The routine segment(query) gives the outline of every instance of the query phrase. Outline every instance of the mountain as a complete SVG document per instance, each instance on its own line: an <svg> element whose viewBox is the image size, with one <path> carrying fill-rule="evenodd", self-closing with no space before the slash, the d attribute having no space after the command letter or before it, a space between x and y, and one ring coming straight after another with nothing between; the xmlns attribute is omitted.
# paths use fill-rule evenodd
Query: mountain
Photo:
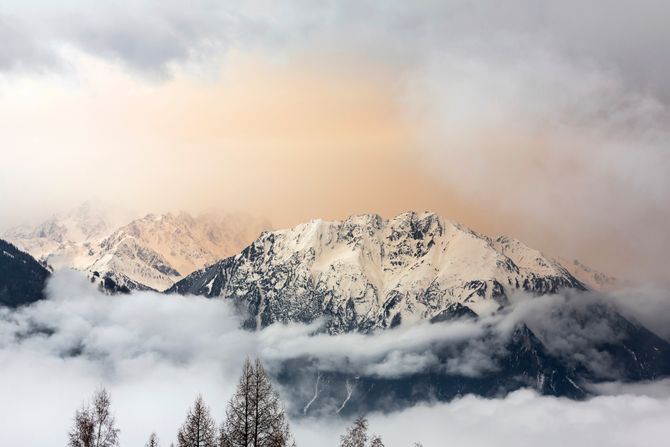
<svg viewBox="0 0 670 447"><path fill-rule="evenodd" d="M126 292L134 289L143 290L163 290L187 274L238 252L270 226L266 220L240 214L226 214L218 212L208 212L195 217L185 213L150 214L134 220L129 219L127 213L120 213L98 202L89 201L68 213L57 215L34 227L26 225L8 230L3 236L38 259L56 268L71 268L85 272L92 282L97 283L102 289L113 292Z"/></svg>
<svg viewBox="0 0 670 447"><path fill-rule="evenodd" d="M633 382L654 380L670 375L670 344L636 323L627 320L616 312L601 304L593 304L577 310L568 305L570 316L562 321L567 329L577 328L578 335L566 330L548 334L541 328L532 328L521 322L505 337L490 330L482 336L454 346L446 340L431 347L430 352L433 362L411 373L394 375L381 375L365 371L347 372L348 358L340 360L341 367L333 367L333 360L302 356L287 359L278 366L275 376L289 402L289 409L294 416L338 414L349 417L374 411L400 410L422 402L447 401L466 394L473 394L493 398L521 388L531 388L544 395L581 399L591 396L589 384L605 381ZM450 370L450 365L463 363L473 359L490 363L491 369L472 374ZM594 326L601 330L611 331L607 339L586 341L583 337L585 331L594 331ZM550 343L548 337L554 337L572 348L571 352L562 352ZM484 358L476 347L489 346ZM574 337L580 337L579 343L575 343Z"/></svg>
<svg viewBox="0 0 670 447"><path fill-rule="evenodd" d="M353 216L341 222L315 220L290 229L264 233L240 254L193 273L175 284L167 291L233 299L249 313L248 326L263 327L276 322L311 322L318 318L328 317L327 330L331 333L355 331L369 332L374 329L392 327L402 323L435 318L450 304L461 303L478 315L491 313L506 305L510 293L520 290L533 294L553 293L563 288L583 290L584 286L560 264L512 238L504 237L492 239L429 212L419 214L411 212L386 220L377 215Z"/></svg>
<svg viewBox="0 0 670 447"><path fill-rule="evenodd" d="M2 237L11 242L37 259L57 268L65 267L79 269L83 268L90 262L91 248L98 242L113 231L117 226L128 221L127 213L119 211L99 201L89 200L66 213L54 215L45 221L34 226L24 225L12 228L3 233Z"/></svg>
<svg viewBox="0 0 670 447"><path fill-rule="evenodd" d="M245 328L258 329L276 323L324 321L324 331L332 335L356 332L367 334L417 323L448 324L461 319L478 320L483 317L505 315L516 291L532 296L560 293L573 298L564 306L549 310L549 325L545 320L516 322L510 334L502 341L494 328L487 328L485 335L456 347L435 345L431 349L435 364L420 371L398 377L383 377L371 373L340 371L314 358L301 356L283 362L275 376L290 397L293 414L336 413L350 415L388 408L390 404L401 408L421 401L444 400L468 393L492 397L526 386L544 394L581 398L588 396L588 383L609 380L638 381L670 375L670 343L633 321L626 319L606 303L589 303L586 285L559 262L511 237L487 237L434 214L408 212L387 220L375 215L361 215L334 222L315 220L290 229L266 232L238 254L190 274L166 291L170 293L191 294L231 300L242 312ZM496 368L476 376L451 372L449 366L472 350L474 346L491 346L487 354Z"/></svg>
<svg viewBox="0 0 670 447"><path fill-rule="evenodd" d="M606 290L621 284L616 278L601 272L585 265L576 259L570 260L559 258L559 261L572 275L589 288L593 290Z"/></svg>
<svg viewBox="0 0 670 447"><path fill-rule="evenodd" d="M0 239L0 306L16 307L25 304L29 304L40 299L44 298L44 287L50 272L30 255L20 250L12 244Z"/></svg>
<svg viewBox="0 0 670 447"><path fill-rule="evenodd" d="M212 212L194 217L186 213L182 212L177 214L170 213L159 215L150 214L140 219L135 220L113 232L93 248L91 256L92 262L85 269L92 274L111 280L117 285L135 289L151 288L157 290L164 290L189 273L238 252L263 231L269 228L269 223L265 220L245 215L216 213Z"/></svg>
<svg viewBox="0 0 670 447"><path fill-rule="evenodd" d="M434 346L431 351L437 362L416 372L397 376L381 376L368 373L349 373L322 366L315 358L300 357L283 362L275 374L284 394L288 394L289 410L295 416L333 415L353 416L370 412L400 410L422 402L445 401L467 394L474 394L492 398L523 387L532 388L543 394L581 399L587 396L588 392L577 384L578 377L562 360L548 352L540 340L524 325L519 325L499 349L497 354L493 355L497 369L477 375L448 373L448 366L453 359L463 356L470 347L467 343L457 346ZM493 343L489 335L480 341Z"/></svg>

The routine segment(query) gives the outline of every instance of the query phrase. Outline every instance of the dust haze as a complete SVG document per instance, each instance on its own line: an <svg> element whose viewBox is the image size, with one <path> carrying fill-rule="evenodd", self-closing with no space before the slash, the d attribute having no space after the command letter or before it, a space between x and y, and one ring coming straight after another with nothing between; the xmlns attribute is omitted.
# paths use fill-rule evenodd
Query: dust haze
<svg viewBox="0 0 670 447"><path fill-rule="evenodd" d="M661 1L583 2L517 0L503 5L493 1L475 5L459 1L420 3L388 2L383 9L369 2L298 2L288 5L194 2L186 15L175 2L104 3L96 8L75 1L59 6L37 2L10 2L0 16L0 35L6 43L0 53L0 125L3 162L0 166L0 205L5 211L0 228L69 208L94 195L142 212L182 209L193 211L215 207L264 215L278 228L315 218L338 219L357 213L377 212L388 217L406 210L432 210L486 233L512 235L552 255L574 258L626 279L666 282L669 260L670 134L668 67L667 5Z"/></svg>

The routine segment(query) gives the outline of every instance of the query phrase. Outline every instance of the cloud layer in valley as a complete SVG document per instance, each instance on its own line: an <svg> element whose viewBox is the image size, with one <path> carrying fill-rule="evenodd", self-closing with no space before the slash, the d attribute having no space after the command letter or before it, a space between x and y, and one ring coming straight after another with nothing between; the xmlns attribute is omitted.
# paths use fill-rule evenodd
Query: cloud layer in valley
<svg viewBox="0 0 670 447"><path fill-rule="evenodd" d="M228 398L234 389L244 357L257 354L269 368L286 359L307 356L318 359L323 369L376 375L383 377L407 375L431 364L430 349L437 344L457 344L480 336L484 328L493 325L502 336L521 320L552 331L568 330L541 320L546 311L568 299L556 296L535 300L520 300L509 313L480 323L468 322L413 326L370 336L355 334L332 336L315 334L316 325L273 326L257 333L240 330L238 316L225 301L144 293L122 296L109 296L100 294L76 272L58 272L48 284L49 299L15 311L0 309L0 393L9 405L0 406L0 418L4 421L0 441L4 445L41 446L63 444L74 410L101 384L111 390L124 444L141 444L151 431L157 431L165 441L173 438L192 399L201 392L220 421ZM556 432L556 446L566 442L583 443L587 439L608 446L619 436L623 445L647 445L657 440L670 409L667 381L646 385L624 386L613 383L600 386L601 396L582 402L538 396L529 391L519 391L499 400L465 397L448 404L423 405L398 412L371 415L371 429L386 436L389 446L411 445L409 440L420 440L427 446L453 442L486 443L493 436L515 445L533 445L545 432ZM336 445L347 420L306 419L293 422L299 445ZM456 365L460 373L478 374L493 366L481 361L499 347L492 343L469 346L470 360L464 356ZM627 419L626 433L605 428L620 427L616 421ZM413 430L399 429L402 421L412 420ZM40 430L29 429L39 420ZM481 423L491 429L482 434ZM577 336L574 347L581 342Z"/></svg>
<svg viewBox="0 0 670 447"><path fill-rule="evenodd" d="M403 411L384 415L378 414L370 417L370 432L382 434L386 445L390 447L412 446L419 440L426 447L434 447L446 445L489 446L495 439L495 445L503 447L534 447L538 445L557 447L568 445L643 446L661 443L666 438L664 421L670 416L670 399L666 396L670 383L666 381L655 386L642 387L634 392L612 396L599 396L583 402L540 396L528 390L517 391L501 399L486 399L469 396L448 403L430 406L422 405ZM337 446L337 435L344 431L344 423L322 423L311 421L297 425L298 432L302 435L303 443L313 445ZM655 393L658 388L664 389L666 394L662 397L644 394L651 390Z"/></svg>

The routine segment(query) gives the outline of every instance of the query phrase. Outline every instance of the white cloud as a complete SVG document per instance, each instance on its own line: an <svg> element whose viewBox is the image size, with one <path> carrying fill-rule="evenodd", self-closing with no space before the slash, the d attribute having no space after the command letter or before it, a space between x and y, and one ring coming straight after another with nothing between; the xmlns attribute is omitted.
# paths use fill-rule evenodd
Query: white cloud
<svg viewBox="0 0 670 447"><path fill-rule="evenodd" d="M57 272L47 287L50 299L16 311L0 309L0 395L1 445L44 446L63 445L73 412L100 384L110 389L124 445L141 445L151 431L157 431L165 441L172 440L190 402L201 392L219 421L223 417L226 402L234 389L243 360L248 355L259 355L270 368L283 359L308 356L319 360L322 369L354 371L388 377L410 374L437 361L430 350L436 343L457 344L482 335L484 326L492 325L505 334L516 322L552 309L552 302L564 303L560 297L519 302L508 315L476 322L413 326L369 336L353 334L332 337L313 333L318 326L273 326L258 333L239 330L239 320L226 302L195 297L168 296L152 293L137 293L126 296L99 295L77 272ZM426 446L448 444L485 445L495 438L516 446L533 445L545 431L567 442L580 444L589 439L599 445L618 445L610 442L620 435L618 421L628 418L630 432L620 439L632 441L621 445L650 445L660 432L660 424L670 411L666 381L633 387L617 384L601 385L598 391L610 395L580 402L543 397L524 391L494 400L467 397L448 404L422 406L371 418L372 430L386 436L388 446L410 445L409 440L421 440ZM346 421L311 419L293 422L301 445L335 445ZM499 347L474 341L468 345L467 355L454 359L453 369L473 374L490 367L491 351ZM29 428L39 420L39 431ZM616 430L606 430L611 421Z"/></svg>
<svg viewBox="0 0 670 447"><path fill-rule="evenodd" d="M378 414L370 417L370 431L382 434L386 445L390 447L409 447L419 440L425 447L452 446L487 447L493 445L504 447L536 447L540 445L550 447L595 445L612 447L662 445L667 438L666 422L670 414L670 400L667 396L661 397L627 394L612 396L599 396L583 402L540 396L530 391L523 390L512 393L503 399L487 399L469 396L448 403L431 406L421 405L402 411L384 415ZM343 423L322 423L307 421L296 426L304 445L337 446L337 435L343 431ZM661 384L667 390L670 386L670 381Z"/></svg>
<svg viewBox="0 0 670 447"><path fill-rule="evenodd" d="M670 340L670 294L666 288L656 287L649 284L644 284L620 289L612 292L612 298L623 311L626 315L640 322L659 335Z"/></svg>

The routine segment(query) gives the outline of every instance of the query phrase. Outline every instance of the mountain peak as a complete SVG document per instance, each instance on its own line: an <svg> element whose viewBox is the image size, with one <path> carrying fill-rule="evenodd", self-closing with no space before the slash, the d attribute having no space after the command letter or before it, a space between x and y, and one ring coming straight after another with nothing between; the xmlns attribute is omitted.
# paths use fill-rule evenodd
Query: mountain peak
<svg viewBox="0 0 670 447"><path fill-rule="evenodd" d="M355 225L369 227L377 228L381 226L384 220L380 215L376 214L358 214L350 216L343 221L343 225Z"/></svg>
<svg viewBox="0 0 670 447"><path fill-rule="evenodd" d="M66 213L55 215L36 227L24 226L8 231L5 237L27 252L56 268L67 267L84 271L103 282L109 278L119 287L163 290L186 274L215 262L220 259L237 253L269 226L267 220L244 215L240 216L229 213L207 213L195 217L184 211L173 213L151 213L135 219L122 221L119 226L116 209L106 209L104 203L94 200L89 200Z"/></svg>
<svg viewBox="0 0 670 447"><path fill-rule="evenodd" d="M493 312L507 302L509 294L519 290L540 294L554 292L561 288L583 289L583 285L557 262L511 238L493 240L466 227L443 219L435 213L406 212L387 220L375 214L354 215L342 221L313 220L290 229L265 232L239 256L229 258L189 276L169 290L181 293L194 293L233 299L246 305L258 325L279 321L308 321L327 316L330 331L337 332L387 327L404 322L433 318L453 303L459 303L479 314Z"/></svg>
<svg viewBox="0 0 670 447"><path fill-rule="evenodd" d="M113 232L100 243L100 247L94 250L94 261L85 269L113 276L116 283L131 288L144 286L159 290L163 290L188 273L213 263L222 258L236 254L266 229L265 220L211 213L195 216L183 211L174 213L150 214L135 220Z"/></svg>

